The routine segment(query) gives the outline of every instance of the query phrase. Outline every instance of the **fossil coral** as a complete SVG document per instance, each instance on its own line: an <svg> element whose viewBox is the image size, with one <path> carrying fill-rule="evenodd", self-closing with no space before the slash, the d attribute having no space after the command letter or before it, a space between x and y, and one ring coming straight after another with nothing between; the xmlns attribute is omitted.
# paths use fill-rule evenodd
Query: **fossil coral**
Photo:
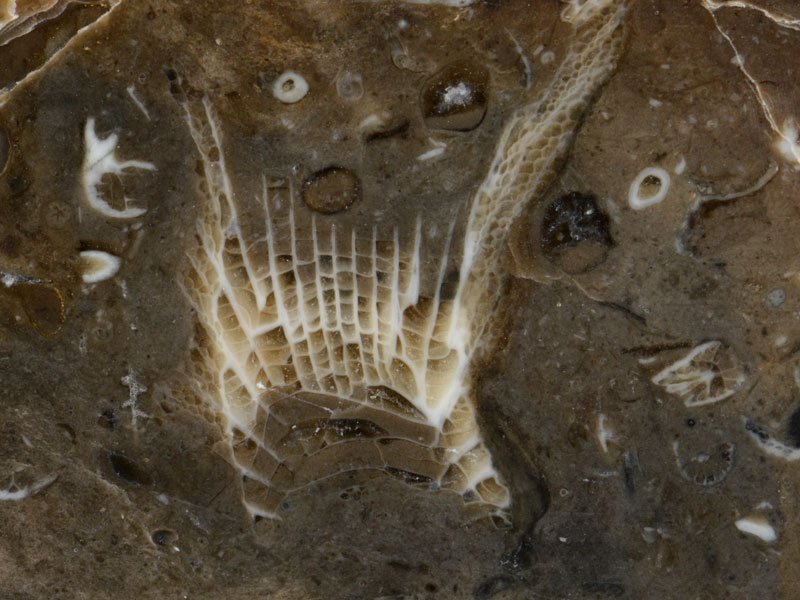
<svg viewBox="0 0 800 600"><path fill-rule="evenodd" d="M454 490L479 514L502 513L510 502L510 494L497 471L476 424L471 366L499 295L499 259L510 224L531 197L539 197L553 177L586 105L613 68L621 46L624 3L585 2L573 17L574 37L552 82L541 97L516 112L505 127L488 174L473 199L455 294L442 294L447 256L443 256L435 293L424 295L420 282L420 230L407 245L397 231L391 239L363 236L356 231L299 222L307 214L292 183L275 186L264 177L255 207L241 215L226 164L221 124L209 99L179 98L203 166L202 182L206 205L185 286L198 313L199 326L192 364L203 394L221 419L231 446L232 460L241 472L244 503L254 516L274 516L285 495L326 477L358 469L382 470L415 485Z"/></svg>

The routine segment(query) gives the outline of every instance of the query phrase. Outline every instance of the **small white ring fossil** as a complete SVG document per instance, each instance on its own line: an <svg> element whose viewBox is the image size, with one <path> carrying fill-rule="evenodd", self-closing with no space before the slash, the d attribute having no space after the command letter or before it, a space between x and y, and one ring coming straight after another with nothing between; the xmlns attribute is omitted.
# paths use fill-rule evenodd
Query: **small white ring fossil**
<svg viewBox="0 0 800 600"><path fill-rule="evenodd" d="M309 85L303 76L293 71L289 70L281 74L275 81L272 87L273 95L280 101L287 104L292 104L298 102L305 97L309 90Z"/></svg>
<svg viewBox="0 0 800 600"><path fill-rule="evenodd" d="M670 176L668 172L662 168L658 167L649 167L644 169L639 173L630 186L628 198L630 207L636 210L640 210L658 203L664 200L669 189L670 183ZM643 197L640 194L642 184L649 181L658 182L659 189L654 195Z"/></svg>

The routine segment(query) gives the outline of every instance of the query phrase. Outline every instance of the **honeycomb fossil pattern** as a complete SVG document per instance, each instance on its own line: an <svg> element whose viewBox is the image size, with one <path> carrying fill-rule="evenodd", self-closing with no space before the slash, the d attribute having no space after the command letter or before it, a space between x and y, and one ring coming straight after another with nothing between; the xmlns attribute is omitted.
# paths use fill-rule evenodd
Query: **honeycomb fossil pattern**
<svg viewBox="0 0 800 600"><path fill-rule="evenodd" d="M240 216L233 183L226 168L221 126L209 99L193 100L176 93L202 162L201 190L207 201L184 285L199 315L192 367L200 392L221 418L230 443L232 460L241 473L244 503L253 516L275 516L283 497L320 479L355 469L381 470L414 485L459 492L475 514L503 514L510 503L510 493L495 468L476 424L470 365L497 299L498 262L509 224L531 197L537 197L552 179L580 117L592 95L612 71L621 46L623 3L589 2L574 22L574 39L552 83L538 100L517 112L504 129L489 173L475 196L469 220L456 294L425 296L420 292L420 226L407 245L396 231L391 240L317 224L303 228L294 208L299 196L292 185L276 187L264 177L255 210ZM448 261L444 255L437 290L441 290Z"/></svg>

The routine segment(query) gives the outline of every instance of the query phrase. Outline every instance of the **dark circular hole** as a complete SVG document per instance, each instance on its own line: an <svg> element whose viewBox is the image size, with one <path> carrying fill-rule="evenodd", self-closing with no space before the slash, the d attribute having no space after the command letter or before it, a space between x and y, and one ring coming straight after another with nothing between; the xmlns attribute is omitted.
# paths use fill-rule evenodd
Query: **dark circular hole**
<svg viewBox="0 0 800 600"><path fill-rule="evenodd" d="M153 543L160 546L164 546L168 544L174 537L174 532L166 529L161 529L154 531L151 535L151 539Z"/></svg>
<svg viewBox="0 0 800 600"><path fill-rule="evenodd" d="M314 173L305 180L302 187L302 196L305 203L313 210L326 214L333 214L346 209L360 198L360 182L358 176L351 170L337 166L330 166Z"/></svg>
<svg viewBox="0 0 800 600"><path fill-rule="evenodd" d="M135 462L124 455L112 452L107 455L112 468L119 477L124 480L137 485L149 485L153 482L151 476Z"/></svg>
<svg viewBox="0 0 800 600"><path fill-rule="evenodd" d="M608 249L613 243L609 228L609 216L601 210L594 195L572 191L553 200L546 208L542 219L540 245L545 256L569 274L584 272L598 265L605 259Z"/></svg>
<svg viewBox="0 0 800 600"><path fill-rule="evenodd" d="M117 425L118 419L114 409L109 407L103 410L98 419L98 424L103 427L110 429L112 429Z"/></svg>

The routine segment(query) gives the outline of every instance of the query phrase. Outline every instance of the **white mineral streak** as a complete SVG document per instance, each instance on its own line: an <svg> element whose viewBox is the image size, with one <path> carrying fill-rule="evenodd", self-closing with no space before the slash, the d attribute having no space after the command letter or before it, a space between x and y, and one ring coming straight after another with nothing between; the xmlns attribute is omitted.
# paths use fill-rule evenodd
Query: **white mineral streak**
<svg viewBox="0 0 800 600"><path fill-rule="evenodd" d="M129 396L127 401L123 403L122 408L131 408L131 415L132 425L135 431L137 423L137 418L149 416L139 408L139 397L142 393L147 391L147 387L142 384L137 378L132 368L129 368L128 373L121 378L121 384L129 388Z"/></svg>
<svg viewBox="0 0 800 600"><path fill-rule="evenodd" d="M753 194L759 191L763 188L772 180L779 170L778 165L772 163L753 185L739 191L722 194L703 194L699 197L701 201L714 200L721 200L725 201L748 196Z"/></svg>
<svg viewBox="0 0 800 600"><path fill-rule="evenodd" d="M85 152L82 170L82 179L87 201L92 208L106 217L118 219L132 219L143 215L147 209L142 207L130 206L133 200L125 196L120 200L124 208L119 209L111 205L101 194L98 187L105 175L120 175L132 169L155 171L156 167L152 163L138 160L119 161L116 157L115 153L118 141L118 134L111 134L103 140L96 135L94 118L90 117L86 122L84 139L85 145Z"/></svg>
<svg viewBox="0 0 800 600"><path fill-rule="evenodd" d="M223 149L221 125L209 101L183 104L189 129L201 156L208 198L206 213L199 224L200 246L190 256L193 268L185 284L206 335L195 353L195 372L201 392L224 418L234 462L241 472L244 501L252 515L275 517L282 497L323 477L358 469L384 469L436 489L440 487L463 494L466 501L502 516L511 499L476 424L471 366L500 293L500 259L509 228L531 197L538 198L555 176L585 107L612 71L622 48L624 2L587 2L573 10L574 35L550 84L536 101L516 111L505 126L488 173L472 201L455 295L442 297L450 246L448 241L432 297L421 293L421 221L410 244L401 244L399 231L388 240L314 222L303 232L296 219L293 188L275 186L265 178L254 206L261 214L242 221ZM454 90L454 101L464 90Z"/></svg>
<svg viewBox="0 0 800 600"><path fill-rule="evenodd" d="M531 62L524 52L524 50L517 40L507 28L506 31L514 44L516 52L519 54L521 62L522 62L525 76L525 89L530 89L532 82L532 66Z"/></svg>
<svg viewBox="0 0 800 600"><path fill-rule="evenodd" d="M745 430L763 452L768 455L789 462L800 460L800 447L794 447L780 441L769 435L765 429L744 417Z"/></svg>
<svg viewBox="0 0 800 600"><path fill-rule="evenodd" d="M738 50L730 34L722 29L716 15L716 11L722 8L743 8L757 11L780 27L800 31L800 19L792 18L786 15L770 11L760 6L747 2L735 0L733 1L701 0L704 7L710 14L719 33L727 42L734 54L733 62L743 74L750 85L766 119L777 138L775 146L778 151L787 161L800 166L800 144L798 144L798 134L796 124L792 118L784 120L783 124L778 124L778 118L761 82L747 69L745 57Z"/></svg>
<svg viewBox="0 0 800 600"><path fill-rule="evenodd" d="M107 0L108 10L101 15L94 21L77 30L67 43L47 57L43 64L27 73L23 79L9 86L0 93L0 108L6 103L15 91L34 81L39 75L47 70L51 64L54 64L61 55L72 50L78 45L84 43L84 37L95 28L106 22L121 4L121 0ZM56 18L72 3L65 1L53 2L50 7L24 17L20 15L4 24L0 23L0 46L28 33L34 29L41 23ZM9 6L16 6L16 13L24 12L25 3L17 5L14 0L0 0L0 15L2 11L3 1Z"/></svg>
<svg viewBox="0 0 800 600"><path fill-rule="evenodd" d="M131 85L126 88L126 90L134 103L140 111L144 114L148 121L150 120L149 112L145 106L142 102L138 97L134 85Z"/></svg>
<svg viewBox="0 0 800 600"><path fill-rule="evenodd" d="M607 418L605 414L600 414L597 421L596 435L599 443L604 453L608 453L608 442L614 440L614 433L607 425Z"/></svg>
<svg viewBox="0 0 800 600"><path fill-rule="evenodd" d="M441 155L446 151L447 143L438 141L433 138L429 138L430 143L435 147L417 156L417 160L421 161L425 161L437 157Z"/></svg>
<svg viewBox="0 0 800 600"><path fill-rule="evenodd" d="M52 474L40 480L29 486L19 486L12 480L6 489L0 489L0 501L16 501L21 500L30 496L53 483L56 479L58 475Z"/></svg>

